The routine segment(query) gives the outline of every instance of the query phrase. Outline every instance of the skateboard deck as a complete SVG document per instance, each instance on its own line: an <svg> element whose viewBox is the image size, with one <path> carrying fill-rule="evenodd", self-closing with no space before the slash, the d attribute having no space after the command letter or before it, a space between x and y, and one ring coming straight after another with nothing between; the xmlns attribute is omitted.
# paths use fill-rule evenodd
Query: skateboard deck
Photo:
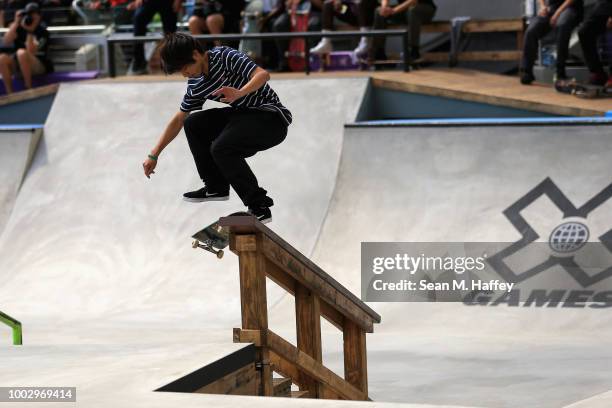
<svg viewBox="0 0 612 408"><path fill-rule="evenodd" d="M570 94L574 95L580 98L589 99L604 97L612 97L612 87L608 86L601 86L577 83L575 80L569 80L565 81L557 81L555 84L555 88L558 92Z"/></svg>
<svg viewBox="0 0 612 408"><path fill-rule="evenodd" d="M242 13L242 32L248 34L260 33L260 22L263 15L264 8L264 4L262 0L251 0L248 4L244 11ZM239 50L255 60L262 56L262 49L261 40L244 39L240 41Z"/></svg>
<svg viewBox="0 0 612 408"><path fill-rule="evenodd" d="M575 88L574 95L580 98L589 99L599 98L604 97L612 97L612 87L591 85L583 84L578 84Z"/></svg>
<svg viewBox="0 0 612 408"><path fill-rule="evenodd" d="M305 59L305 54L307 43L303 38L295 38L290 40L289 49L287 55L289 68L293 71L304 71L306 62ZM310 2L305 2L297 8L290 10L291 32L303 32L308 31L308 24L310 12Z"/></svg>
<svg viewBox="0 0 612 408"><path fill-rule="evenodd" d="M193 248L201 248L216 255L220 259L223 257L224 253L223 249L229 245L229 232L228 228L220 226L218 220L192 235L194 239L192 245ZM238 212L228 215L231 216L246 216L253 217L252 214L245 212Z"/></svg>

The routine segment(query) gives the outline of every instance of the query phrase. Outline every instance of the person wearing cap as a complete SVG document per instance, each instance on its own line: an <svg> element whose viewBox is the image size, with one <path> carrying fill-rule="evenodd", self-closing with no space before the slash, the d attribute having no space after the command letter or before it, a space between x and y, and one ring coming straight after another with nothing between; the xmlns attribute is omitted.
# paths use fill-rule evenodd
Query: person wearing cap
<svg viewBox="0 0 612 408"><path fill-rule="evenodd" d="M48 45L49 33L41 19L40 9L37 3L28 3L24 9L17 12L13 21L3 39L5 47L13 46L12 54L0 53L0 70L7 94L13 91L12 82L12 74L20 72L23 78L24 84L27 89L32 88L32 75L40 75L52 71L52 64L46 57Z"/></svg>

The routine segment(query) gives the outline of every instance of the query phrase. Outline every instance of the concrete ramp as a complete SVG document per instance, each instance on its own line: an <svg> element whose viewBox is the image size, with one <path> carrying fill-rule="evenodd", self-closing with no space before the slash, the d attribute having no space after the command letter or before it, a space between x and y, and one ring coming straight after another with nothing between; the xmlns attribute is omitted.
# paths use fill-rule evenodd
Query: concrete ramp
<svg viewBox="0 0 612 408"><path fill-rule="evenodd" d="M42 128L34 126L24 127L7 127L0 129L0 167L0 234L1 234L13 208L14 203L19 189L35 153L42 135Z"/></svg>
<svg viewBox="0 0 612 408"><path fill-rule="evenodd" d="M356 293L360 293L360 246L362 241L462 242L516 242L522 235L504 215L504 210L522 199L548 178L561 191L578 207L600 194L585 220L594 241L612 228L612 165L608 157L611 126L496 127L449 127L347 128L336 187L329 211L313 256L314 262ZM376 335L368 338L370 393L373 399L420 403L510 407L559 407L609 390L612 384L612 352L608 344L612 336L612 316L609 308L549 308L498 306L467 306L461 303L372 303L372 307L384 317ZM564 219L564 211L544 194L519 212L545 241L553 228Z"/></svg>
<svg viewBox="0 0 612 408"><path fill-rule="evenodd" d="M229 256L221 262L190 246L192 234L220 217L244 208L235 194L229 202L197 204L182 201L182 193L201 186L183 132L161 155L156 172L150 180L144 177L141 164L161 133L168 120L178 109L184 90L184 82L161 82L157 83L98 83L61 85L45 127L46 148L38 152L15 204L15 209L0 240L0 297L3 309L14 312L32 330L28 321L45 315L60 316L65 320L94 318L161 321L178 320L209 327L233 327L239 320L237 258ZM274 216L279 233L291 240L302 252L310 254L314 245L333 190L342 140L343 124L354 119L367 85L367 79L329 80L314 82L279 81L273 84L284 103L294 112L295 121L285 142L277 148L256 155L251 162L260 181L275 199ZM314 101L324 94L331 94L329 102L305 110L303 101ZM278 291L270 295L271 302L282 294Z"/></svg>

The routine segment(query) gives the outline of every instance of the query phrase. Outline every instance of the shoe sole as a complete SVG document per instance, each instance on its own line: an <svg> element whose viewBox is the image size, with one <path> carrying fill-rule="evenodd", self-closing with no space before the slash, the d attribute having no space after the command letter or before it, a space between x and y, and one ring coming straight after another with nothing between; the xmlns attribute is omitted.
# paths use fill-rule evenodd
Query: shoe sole
<svg viewBox="0 0 612 408"><path fill-rule="evenodd" d="M266 224L271 222L272 221L272 217L268 217L270 218L266 218L262 220L258 220L263 224Z"/></svg>
<svg viewBox="0 0 612 408"><path fill-rule="evenodd" d="M194 203L212 201L225 201L229 200L229 196L224 196L226 197L219 197L199 198L195 198L183 197L184 202L185 201Z"/></svg>

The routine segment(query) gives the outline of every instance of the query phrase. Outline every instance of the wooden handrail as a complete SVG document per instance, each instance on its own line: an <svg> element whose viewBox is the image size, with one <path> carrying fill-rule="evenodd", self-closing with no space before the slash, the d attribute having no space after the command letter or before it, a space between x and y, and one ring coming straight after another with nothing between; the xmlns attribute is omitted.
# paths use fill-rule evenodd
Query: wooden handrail
<svg viewBox="0 0 612 408"><path fill-rule="evenodd" d="M338 312L353 320L368 332L372 332L373 323L381 323L381 316L324 271L270 229L252 217L221 217L220 226L229 227L233 236L262 233L263 237L264 252L267 258L279 266L290 270L290 274L312 290L314 290ZM362 319L370 323L365 323Z"/></svg>
<svg viewBox="0 0 612 408"><path fill-rule="evenodd" d="M315 398L368 400L367 362L366 353L366 332L373 332L373 324L381 321L381 317L368 306L289 244L251 215L220 218L219 225L229 228L229 247L239 258L242 328L234 329L234 342L252 342L257 348L257 364L260 368L258 395L270 396L274 394L272 370L289 378L300 387L300 395ZM297 345L293 345L269 330L266 288L266 278L270 278L295 297L295 306ZM343 334L344 360L344 380L324 366L322 360L321 315L332 322Z"/></svg>

